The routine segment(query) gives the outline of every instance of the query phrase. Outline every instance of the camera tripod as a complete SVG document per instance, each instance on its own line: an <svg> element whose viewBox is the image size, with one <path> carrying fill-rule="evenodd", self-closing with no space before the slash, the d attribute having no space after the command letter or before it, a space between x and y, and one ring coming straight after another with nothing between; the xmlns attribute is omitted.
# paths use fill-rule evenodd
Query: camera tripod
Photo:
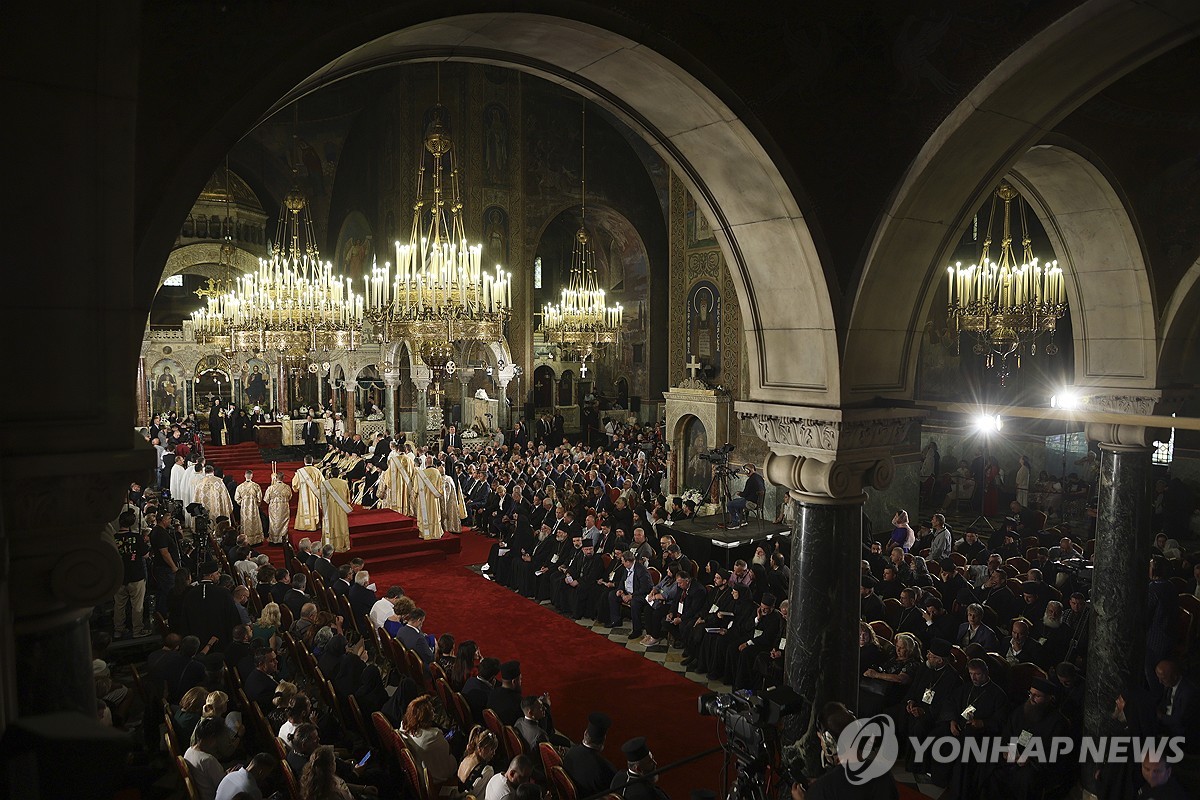
<svg viewBox="0 0 1200 800"><path fill-rule="evenodd" d="M711 497L714 486L719 487L719 503L721 508L722 518L721 527L727 527L730 519L728 503L733 496L730 487L730 477L735 470L728 465L728 462L713 464L713 475L703 497Z"/></svg>

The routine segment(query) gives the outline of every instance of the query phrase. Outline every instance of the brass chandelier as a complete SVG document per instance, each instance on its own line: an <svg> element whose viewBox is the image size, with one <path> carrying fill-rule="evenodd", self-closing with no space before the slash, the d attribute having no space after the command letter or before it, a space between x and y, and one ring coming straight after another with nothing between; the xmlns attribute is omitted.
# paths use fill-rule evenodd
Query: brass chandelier
<svg viewBox="0 0 1200 800"><path fill-rule="evenodd" d="M360 344L363 325L363 298L352 291L351 279L333 273L332 264L321 261L305 196L296 187L286 195L276 234L276 242L269 259L260 259L258 270L238 277L232 291L207 298L207 306L193 313L193 330L199 342L221 344L227 352L277 353L282 361L296 367L312 353L338 350L355 351Z"/></svg>
<svg viewBox="0 0 1200 800"><path fill-rule="evenodd" d="M948 303L947 316L951 341L957 354L960 331L974 335L973 353L986 356L987 369L999 368L1000 385L1004 386L1010 373L1009 360L1014 358L1019 368L1022 355L1036 355L1039 340L1046 335L1050 340L1043 350L1053 356L1059 349L1053 340L1057 322L1067 311L1063 273L1056 260L1042 264L1033 254L1023 204L1016 190L1006 181L1000 184L993 197L987 230L978 262L965 268L960 263L947 267ZM1002 234L998 261L991 260L992 230L999 201L1003 203ZM1012 246L1011 205L1017 200L1023 258L1018 262Z"/></svg>
<svg viewBox="0 0 1200 800"><path fill-rule="evenodd" d="M598 285L595 266L595 254L586 226L586 110L580 114L584 125L581 137L581 222L575 236L570 269L568 287L563 289L558 304L544 304L541 327L546 340L559 346L560 352L578 355L582 360L602 346L618 342L623 318L623 309L621 305L610 306L606 304L605 293Z"/></svg>
<svg viewBox="0 0 1200 800"><path fill-rule="evenodd" d="M504 339L504 325L511 311L511 275L497 263L491 271L482 268L482 244L467 242L458 172L452 140L442 120L443 108L438 104L424 136L423 149L433 157L432 196L425 197L425 153L421 155L409 240L405 246L396 241L396 265L374 266L366 284L364 317L373 324L383 341L406 341L424 352L429 342L454 343L470 341L496 342Z"/></svg>

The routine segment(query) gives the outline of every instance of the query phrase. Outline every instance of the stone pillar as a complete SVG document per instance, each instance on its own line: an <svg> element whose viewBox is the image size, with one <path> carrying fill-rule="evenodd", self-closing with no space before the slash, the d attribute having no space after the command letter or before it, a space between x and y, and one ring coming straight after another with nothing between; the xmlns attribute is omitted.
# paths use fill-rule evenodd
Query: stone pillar
<svg viewBox="0 0 1200 800"><path fill-rule="evenodd" d="M894 472L892 449L903 442L920 413L909 410L870 409L854 410L804 408L750 402L737 404L738 417L752 421L758 434L771 447L763 471L767 482L788 488L796 509L791 548L791 613L788 620L785 671L789 685L809 703L785 722L785 745L800 740L806 753L817 745L813 736L817 715L824 702L841 701L853 710L857 707L859 670L858 659L859 580L862 549L861 512L869 490L881 490L890 485Z"/></svg>
<svg viewBox="0 0 1200 800"><path fill-rule="evenodd" d="M509 381L504 379L499 379L497 383L499 389L498 396L497 413L499 418L494 423L497 429L503 431L507 431L512 425L512 415L507 393Z"/></svg>
<svg viewBox="0 0 1200 800"><path fill-rule="evenodd" d="M137 389L136 393L137 403L137 426L148 426L151 418L147 392L147 381L145 369L145 358L139 358L137 362Z"/></svg>
<svg viewBox="0 0 1200 800"><path fill-rule="evenodd" d="M385 387L385 428L388 435L393 436L396 432L397 427L396 422L396 409L395 405L396 395L396 391L398 387L399 377L394 373L385 373L384 377Z"/></svg>
<svg viewBox="0 0 1200 800"><path fill-rule="evenodd" d="M412 378L415 389L415 423L412 439L415 446L424 445L427 439L428 415L428 389L432 379L432 372L425 364L413 365Z"/></svg>
<svg viewBox="0 0 1200 800"><path fill-rule="evenodd" d="M463 369L458 372L458 378L460 385L460 394L458 428L460 434L468 428L473 423L473 419L467 418L467 402L469 395L469 385L474 375L474 369Z"/></svg>
<svg viewBox="0 0 1200 800"><path fill-rule="evenodd" d="M347 381L345 385L345 392L346 396L344 417L345 419L345 436L353 436L356 431L355 416L357 384L355 381Z"/></svg>
<svg viewBox="0 0 1200 800"><path fill-rule="evenodd" d="M1084 707L1084 735L1100 735L1114 707L1115 698L1131 683L1143 680L1145 652L1145 625L1151 533L1151 442L1159 432L1137 425L1090 423L1086 426L1088 439L1098 441L1101 451L1093 577L1091 599L1093 612ZM1083 405L1089 410L1106 412L1152 414L1159 393L1138 397L1110 395L1086 398Z"/></svg>
<svg viewBox="0 0 1200 800"><path fill-rule="evenodd" d="M281 360L278 366L276 386L276 410L281 413L290 413L289 405L288 380L288 375L286 367Z"/></svg>

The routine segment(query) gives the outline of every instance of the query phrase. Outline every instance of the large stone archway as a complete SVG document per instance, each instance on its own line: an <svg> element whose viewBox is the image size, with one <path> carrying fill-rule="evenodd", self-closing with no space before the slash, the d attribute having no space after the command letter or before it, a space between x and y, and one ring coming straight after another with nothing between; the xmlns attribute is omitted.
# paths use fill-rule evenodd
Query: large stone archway
<svg viewBox="0 0 1200 800"><path fill-rule="evenodd" d="M736 113L702 81L658 53L623 36L579 21L537 14L484 13L420 23L385 35L360 35L360 44L325 64L293 65L291 89L282 98L261 92L265 103L243 119L243 131L311 91L363 71L419 61L454 60L500 65L539 76L577 92L611 112L650 143L684 181L711 222L732 272L746 330L750 370L750 394L753 400L837 405L840 381L832 304L811 233L779 168ZM174 231L199 187L193 184L213 165L181 165L169 189L173 201L156 212L153 228ZM193 150L218 160L228 146L230 119L224 131L214 128ZM162 243L145 242L145 256L158 251Z"/></svg>
<svg viewBox="0 0 1200 800"><path fill-rule="evenodd" d="M863 265L845 339L842 367L844 401L864 401L879 396L910 399L914 391L919 337L932 295L931 291L970 216L1005 175L1059 122L1097 91L1148 60L1195 36L1200 7L1186 3L1165 3L1154 6L1115 2L1085 3L1037 35L993 70L957 107L926 142L878 222ZM1139 318L1127 331L1136 335L1137 378L1130 376L1112 357L1125 347L1133 354L1134 344L1089 349L1076 363L1082 379L1092 385L1137 386L1153 385L1155 356L1145 345L1155 339L1149 292L1144 279L1128 279L1127 286L1138 291ZM1076 159L1059 158L1043 152L1025 163L1046 182L1052 161L1082 187L1100 175ZM1088 202L1075 205L1047 184L1047 189L1064 206L1053 213L1102 212L1097 207L1106 204L1111 212L1120 206L1104 181L1090 189ZM1067 236L1062 241L1092 255L1083 238ZM1091 302L1095 298L1075 285L1073 301ZM1140 251L1120 235L1121 249L1140 257ZM1103 336L1098 325L1089 333ZM1075 260L1085 270L1083 257Z"/></svg>

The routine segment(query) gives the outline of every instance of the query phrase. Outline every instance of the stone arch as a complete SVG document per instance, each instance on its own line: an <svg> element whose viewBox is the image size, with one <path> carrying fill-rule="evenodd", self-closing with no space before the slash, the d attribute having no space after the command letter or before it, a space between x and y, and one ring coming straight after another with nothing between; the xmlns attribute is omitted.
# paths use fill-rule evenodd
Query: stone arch
<svg viewBox="0 0 1200 800"><path fill-rule="evenodd" d="M1066 278L1068 306L1074 332L1075 366L1074 385L1153 389L1157 382L1157 339L1155 315L1148 270L1135 226L1121 198L1096 165L1078 153L1059 145L1040 145L1029 150L1014 166L1009 178L1037 214L1052 243Z"/></svg>
<svg viewBox="0 0 1200 800"><path fill-rule="evenodd" d="M1196 260L1185 273L1166 304L1159 323L1160 344L1158 358L1160 386L1173 383L1195 383L1200 372L1200 260Z"/></svg>
<svg viewBox="0 0 1200 800"><path fill-rule="evenodd" d="M1089 97L1142 64L1195 36L1200 6L1174 2L1169 16L1162 8L1094 0L1080 5L1031 39L988 74L929 137L879 217L856 283L842 361L842 399L863 401L877 396L908 398L913 395L919 338L932 296L931 291L970 216L1004 176L1036 146L1048 132ZM1141 377L1097 374L1087 366L1083 378L1094 385L1140 386L1153 379L1154 355L1141 349ZM1146 347L1145 323L1138 319L1138 348ZM1094 367L1120 369L1099 354Z"/></svg>
<svg viewBox="0 0 1200 800"><path fill-rule="evenodd" d="M221 262L221 242L211 242L186 245L172 250L168 257L158 283L159 287L168 278L178 274L197 274L206 277L224 277L218 268ZM231 264L239 273L248 273L258 268L259 256L236 246L233 250Z"/></svg>
<svg viewBox="0 0 1200 800"><path fill-rule="evenodd" d="M416 61L459 60L498 65L533 74L569 88L609 111L654 146L680 177L710 221L730 267L746 331L751 398L762 401L836 403L841 382L833 310L827 283L809 226L784 175L749 128L718 94L681 66L649 48L612 31L571 19L531 13L479 13L433 20L409 26L405 10L399 9L335 30L247 90L247 96L190 151L200 163L183 163L152 224L159 240L145 242L141 252L148 259L176 233L199 188L230 143L259 119L264 119L314 89L363 71ZM279 87L293 87L280 97Z"/></svg>

